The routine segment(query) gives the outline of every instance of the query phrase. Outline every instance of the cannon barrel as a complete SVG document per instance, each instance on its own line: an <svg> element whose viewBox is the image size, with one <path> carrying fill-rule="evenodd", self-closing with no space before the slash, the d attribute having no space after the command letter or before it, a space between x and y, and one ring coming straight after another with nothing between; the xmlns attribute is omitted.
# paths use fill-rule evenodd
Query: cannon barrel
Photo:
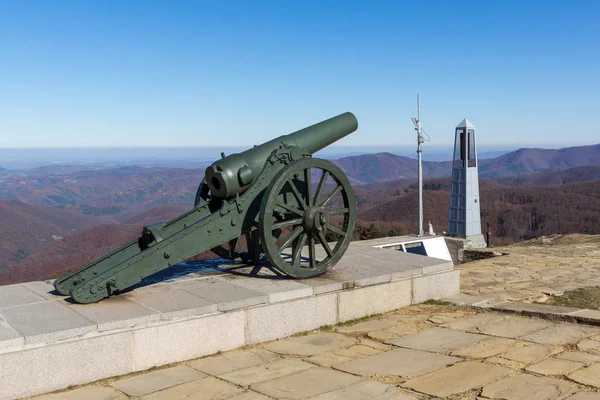
<svg viewBox="0 0 600 400"><path fill-rule="evenodd" d="M240 153L234 153L215 162L208 167L205 172L205 178L212 195L221 198L228 198L244 192L254 181L258 176L270 154L281 146L291 146L299 148L313 154L355 131L358 126L358 121L352 113L347 112L287 135L282 136Z"/></svg>

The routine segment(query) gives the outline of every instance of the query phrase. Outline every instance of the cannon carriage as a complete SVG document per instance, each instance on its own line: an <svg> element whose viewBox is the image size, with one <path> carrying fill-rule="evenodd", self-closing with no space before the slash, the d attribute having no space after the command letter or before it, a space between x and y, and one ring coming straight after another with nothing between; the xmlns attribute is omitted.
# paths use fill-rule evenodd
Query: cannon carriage
<svg viewBox="0 0 600 400"><path fill-rule="evenodd" d="M356 206L352 188L345 174L332 162L311 157L314 153L355 131L359 124L352 113L345 113L290 134L282 136L243 152L222 157L208 167L196 193L194 209L168 222L145 226L140 237L73 273L57 279L54 284L57 291L80 303L95 302L135 285L144 278L208 250L224 258L258 264L263 253L273 267L294 278L308 278L320 275L331 269L344 254L352 237L356 214ZM244 237L246 243L245 250L240 246L240 237Z"/></svg>

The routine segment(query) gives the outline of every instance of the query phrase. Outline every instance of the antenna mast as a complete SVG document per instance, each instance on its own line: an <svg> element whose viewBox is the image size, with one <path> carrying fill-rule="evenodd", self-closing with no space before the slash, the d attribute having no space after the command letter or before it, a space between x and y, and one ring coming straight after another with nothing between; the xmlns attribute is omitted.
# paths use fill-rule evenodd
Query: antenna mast
<svg viewBox="0 0 600 400"><path fill-rule="evenodd" d="M411 118L417 132L417 138L418 146L417 144L418 164L418 185L419 211L418 232L418 236L424 236L423 225L423 186L422 157L422 153L421 144L424 143L424 139L422 133L420 117L420 103L419 94L417 94L417 118Z"/></svg>

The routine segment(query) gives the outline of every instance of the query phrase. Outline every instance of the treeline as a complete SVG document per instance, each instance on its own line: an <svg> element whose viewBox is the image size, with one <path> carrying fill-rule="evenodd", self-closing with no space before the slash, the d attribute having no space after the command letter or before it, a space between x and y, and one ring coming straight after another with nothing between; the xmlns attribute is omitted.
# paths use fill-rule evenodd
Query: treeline
<svg viewBox="0 0 600 400"><path fill-rule="evenodd" d="M482 233L484 234L489 223L494 245L508 244L536 237L558 233L564 234L573 233L600 234L600 181L570 184L528 187L504 187L493 183L489 185L483 179L480 191ZM393 234L401 235L415 233L417 229L418 211L418 194L416 188L409 187L404 190L404 195L396 196L381 204L359 212L359 218L355 231L355 239L362 239L386 236ZM425 230L430 220L438 235L447 229L448 207L450 196L447 179L437 183L433 181L426 182L423 198L424 206Z"/></svg>

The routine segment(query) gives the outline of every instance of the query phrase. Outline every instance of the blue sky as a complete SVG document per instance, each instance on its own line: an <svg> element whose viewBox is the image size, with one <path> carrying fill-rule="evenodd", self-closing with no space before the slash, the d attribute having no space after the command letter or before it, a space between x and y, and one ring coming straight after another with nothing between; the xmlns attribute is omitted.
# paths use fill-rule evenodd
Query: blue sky
<svg viewBox="0 0 600 400"><path fill-rule="evenodd" d="M422 125L432 137L431 145L451 145L454 127L466 116L476 125L479 145L552 147L600 143L600 1L395 1L391 2L313 1L0 1L0 147L195 146L252 145L350 110L359 118L359 131L338 143L345 146L386 145L410 145L416 142L410 117L416 115L415 95L420 92Z"/></svg>

